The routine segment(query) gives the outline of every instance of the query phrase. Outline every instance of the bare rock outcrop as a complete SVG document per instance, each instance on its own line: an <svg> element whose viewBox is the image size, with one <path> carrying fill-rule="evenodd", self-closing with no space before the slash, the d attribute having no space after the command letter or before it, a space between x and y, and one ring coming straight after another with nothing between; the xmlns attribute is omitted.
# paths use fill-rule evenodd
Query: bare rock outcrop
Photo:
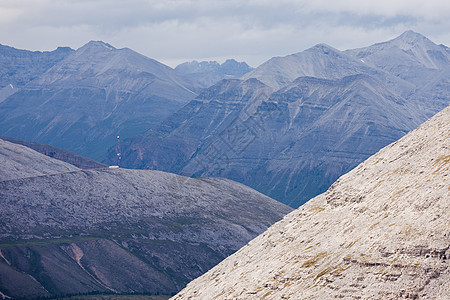
<svg viewBox="0 0 450 300"><path fill-rule="evenodd" d="M201 277L192 282L173 299L181 299L410 299L447 299L450 294L450 211L449 180L450 158L450 108L449 106L421 126L398 141L384 148L334 183L328 191L316 197L271 227L264 233Z"/></svg>
<svg viewBox="0 0 450 300"><path fill-rule="evenodd" d="M81 170L73 165L44 155L24 146L20 145L1 139L0 140L0 181L29 177L39 176Z"/></svg>
<svg viewBox="0 0 450 300"><path fill-rule="evenodd" d="M292 210L288 207L248 187L230 180L218 178L191 178L158 171L124 169L120 168L83 170L43 155L23 146L0 140L0 287L0 297L10 297L16 299L65 296L94 293L119 293L172 295L179 291L191 280L199 276L244 245ZM9 180L2 180L4 174L10 175Z"/></svg>

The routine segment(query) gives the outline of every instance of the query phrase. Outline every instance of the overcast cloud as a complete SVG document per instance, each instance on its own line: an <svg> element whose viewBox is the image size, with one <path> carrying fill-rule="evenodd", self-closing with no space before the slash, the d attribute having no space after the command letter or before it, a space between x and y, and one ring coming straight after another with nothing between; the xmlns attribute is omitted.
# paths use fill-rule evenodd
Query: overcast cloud
<svg viewBox="0 0 450 300"><path fill-rule="evenodd" d="M342 50L365 46L393 38L410 29L423 34L436 43L450 45L450 0L316 0L312 1L292 0L147 0L0 0L0 43L18 48L33 50L52 50L59 46L69 46L76 49L91 40L102 40L118 48L127 47L172 66L184 61L235 58L255 66L274 56L281 56L302 51L318 43L325 43Z"/></svg>

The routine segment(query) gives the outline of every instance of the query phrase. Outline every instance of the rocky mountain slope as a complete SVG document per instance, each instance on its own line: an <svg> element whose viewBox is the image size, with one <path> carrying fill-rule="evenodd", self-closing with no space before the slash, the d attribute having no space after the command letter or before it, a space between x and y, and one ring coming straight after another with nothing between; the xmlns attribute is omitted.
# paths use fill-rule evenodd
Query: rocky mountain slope
<svg viewBox="0 0 450 300"><path fill-rule="evenodd" d="M30 82L19 91L10 96L0 103L0 134L29 141L41 142L55 146L98 160L103 160L107 149L116 143L116 136L120 134L123 138L141 133L159 122L195 97L199 85L170 68L156 61L139 54L129 49L117 49L106 43L91 41Z"/></svg>
<svg viewBox="0 0 450 300"><path fill-rule="evenodd" d="M204 61L200 62L196 61L182 63L175 68L175 70L185 75L186 76L194 79L201 83L205 87L210 87L218 82L223 79L235 79L239 78L254 69L244 62L238 62L233 59L227 59L224 63L220 64L215 61Z"/></svg>
<svg viewBox="0 0 450 300"><path fill-rule="evenodd" d="M379 44L367 48L360 53L371 53L373 57L389 48L393 52L405 51L405 55L398 55L390 61L391 67L383 69L374 63L366 63L351 52L342 52L324 45L319 45L300 53L283 58L274 58L243 77L256 79L222 81L204 91L201 95L158 126L138 137L125 141L122 148L124 165L135 168L157 169L186 175L226 177L246 184L269 196L295 208L324 191L341 175L347 172L383 147L398 139L450 103L449 55L439 50L444 48L433 43L417 33L408 32L387 44L408 44L410 48L432 50L411 51L392 46L380 48ZM417 69L417 76L423 75L423 85L393 71L408 65L411 60L421 61L422 53L433 53L438 50L440 59L432 62L440 68ZM116 152L114 148L109 151L108 161L114 162ZM408 71L413 72L414 63Z"/></svg>
<svg viewBox="0 0 450 300"><path fill-rule="evenodd" d="M413 102L430 117L447 105L449 100L448 92L450 89L450 52L446 46L442 45L437 45L425 37L412 31L408 31L400 36L392 40L367 47L345 51L345 53L371 66L385 71L414 85L414 89L406 98L409 102ZM433 98L432 102L428 101Z"/></svg>
<svg viewBox="0 0 450 300"><path fill-rule="evenodd" d="M46 51L46 52L22 50L4 45L0 45L0 102L23 87L29 82L38 77L57 63L65 58L75 50L67 47L59 47L53 51Z"/></svg>
<svg viewBox="0 0 450 300"><path fill-rule="evenodd" d="M27 147L20 145L1 139L0 140L0 181L29 177L41 176L51 174L76 171L80 170L80 169L70 164L41 154Z"/></svg>
<svg viewBox="0 0 450 300"><path fill-rule="evenodd" d="M108 167L103 164L79 155L56 147L45 144L34 142L29 142L17 139L6 137L0 136L1 140L25 146L34 150L42 154L55 159L68 163L81 169L86 169L103 168Z"/></svg>
<svg viewBox="0 0 450 300"><path fill-rule="evenodd" d="M73 167L70 172L0 181L0 293L15 298L51 297L84 293L123 293L172 294L228 256L289 212L290 208L243 185L226 179L214 178L195 179L157 171L117 169L78 170ZM25 146L1 141L9 152L3 154L11 161L24 160ZM6 167L28 171L21 165L2 164L2 172ZM35 158L28 160L28 167L40 167L40 162ZM30 150L48 161L52 159Z"/></svg>
<svg viewBox="0 0 450 300"><path fill-rule="evenodd" d="M450 106L398 141L384 148L334 183L327 192L316 197L289 215L201 277L192 282L172 299L339 299L447 299L450 294L450 270L449 266L450 246L450 198L449 194L450 154Z"/></svg>

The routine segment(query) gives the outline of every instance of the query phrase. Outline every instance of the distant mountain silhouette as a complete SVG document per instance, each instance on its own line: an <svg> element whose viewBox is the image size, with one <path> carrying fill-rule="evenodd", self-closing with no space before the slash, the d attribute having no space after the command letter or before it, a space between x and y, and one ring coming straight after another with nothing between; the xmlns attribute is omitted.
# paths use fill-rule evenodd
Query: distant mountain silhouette
<svg viewBox="0 0 450 300"><path fill-rule="evenodd" d="M234 79L239 78L253 69L244 62L238 62L233 59L227 59L224 63L220 64L215 61L204 61L200 62L196 61L182 63L175 68L175 70L181 73L202 83L204 87L208 87L213 85L223 79Z"/></svg>

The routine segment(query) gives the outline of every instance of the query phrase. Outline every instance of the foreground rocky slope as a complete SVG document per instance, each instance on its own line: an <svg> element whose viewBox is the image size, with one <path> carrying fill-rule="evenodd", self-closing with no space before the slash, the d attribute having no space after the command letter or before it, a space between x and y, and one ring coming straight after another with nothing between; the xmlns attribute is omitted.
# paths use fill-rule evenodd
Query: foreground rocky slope
<svg viewBox="0 0 450 300"><path fill-rule="evenodd" d="M78 170L43 176L0 181L0 292L12 298L33 298L43 296L58 296L85 293L126 293L173 294L239 248L289 212L290 208L243 185L226 179L212 178L195 179L157 171L114 169ZM21 149L26 147L9 143L10 148ZM9 155L14 157L23 155L17 150ZM28 162L31 168L35 159Z"/></svg>
<svg viewBox="0 0 450 300"><path fill-rule="evenodd" d="M62 161L45 156L27 147L1 139L0 140L0 181L9 180L28 177L32 177L81 170L73 165Z"/></svg>
<svg viewBox="0 0 450 300"><path fill-rule="evenodd" d="M384 148L334 183L327 192L318 196L271 227L264 233L204 275L191 283L173 299L332 299L336 298L357 299L447 299L450 294L450 270L449 266L450 246L450 198L449 194L450 150L450 106L398 141Z"/></svg>
<svg viewBox="0 0 450 300"><path fill-rule="evenodd" d="M40 153L55 159L68 163L77 167L77 168L84 169L103 168L108 167L103 164L79 155L56 147L45 144L34 142L29 142L17 139L6 137L0 136L1 140L21 145L34 150ZM5 171L9 169L10 168L5 168Z"/></svg>

